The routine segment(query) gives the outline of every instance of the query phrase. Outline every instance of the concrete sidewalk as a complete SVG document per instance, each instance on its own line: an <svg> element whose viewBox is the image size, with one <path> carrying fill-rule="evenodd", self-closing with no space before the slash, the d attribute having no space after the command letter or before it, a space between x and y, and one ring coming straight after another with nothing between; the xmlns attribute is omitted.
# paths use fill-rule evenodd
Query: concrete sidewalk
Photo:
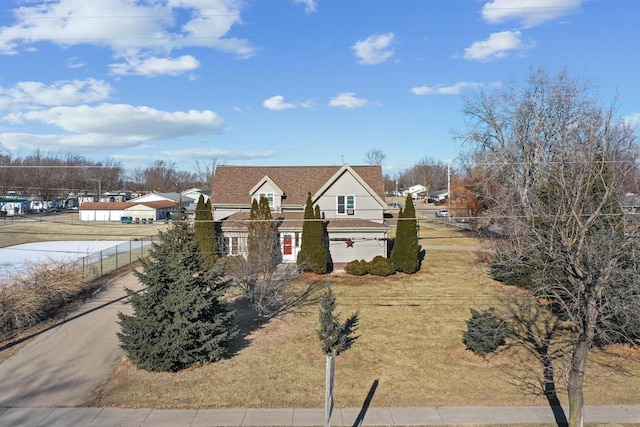
<svg viewBox="0 0 640 427"><path fill-rule="evenodd" d="M23 427L86 427L90 426L111 427L200 427L227 426L324 426L324 411L320 409L219 409L185 410L94 408L77 407L63 408L17 408L0 408L0 426ZM481 424L519 424L532 425L537 424L556 425L552 409L547 406L482 407L476 406L460 407L384 408L369 408L365 411L359 408L334 409L331 422L331 426L451 426ZM640 424L640 405L622 405L618 406L590 406L585 408L585 419L586 423L613 424Z"/></svg>

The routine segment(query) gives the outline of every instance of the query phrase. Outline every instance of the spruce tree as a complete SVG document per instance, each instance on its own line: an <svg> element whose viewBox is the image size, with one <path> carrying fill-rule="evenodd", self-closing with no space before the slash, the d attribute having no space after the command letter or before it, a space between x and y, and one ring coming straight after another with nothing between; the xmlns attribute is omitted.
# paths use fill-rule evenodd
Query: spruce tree
<svg viewBox="0 0 640 427"><path fill-rule="evenodd" d="M121 346L131 361L142 369L153 371L176 371L195 365L217 360L227 355L229 342L238 333L232 323L232 314L227 311L223 295L229 284L218 267L203 272L193 232L187 223L175 223L170 229L160 235L160 243L154 244L149 258L142 261L142 272L135 272L136 276L145 287L142 292L127 291L134 311L132 315L119 314L121 330L118 334Z"/></svg>

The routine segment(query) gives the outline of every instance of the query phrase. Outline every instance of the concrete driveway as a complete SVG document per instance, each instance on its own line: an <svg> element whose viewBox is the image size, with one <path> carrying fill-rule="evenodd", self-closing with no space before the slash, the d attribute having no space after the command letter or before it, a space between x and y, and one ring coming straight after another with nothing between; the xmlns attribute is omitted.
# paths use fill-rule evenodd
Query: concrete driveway
<svg viewBox="0 0 640 427"><path fill-rule="evenodd" d="M117 312L131 313L131 307L127 298L119 299L126 295L125 287L136 290L140 289L140 284L133 274L129 273L115 281L99 293L89 302L56 326L32 339L18 352L0 365L0 407L52 407L77 406L85 403L92 389L109 375L123 354L116 334L119 329L117 322Z"/></svg>

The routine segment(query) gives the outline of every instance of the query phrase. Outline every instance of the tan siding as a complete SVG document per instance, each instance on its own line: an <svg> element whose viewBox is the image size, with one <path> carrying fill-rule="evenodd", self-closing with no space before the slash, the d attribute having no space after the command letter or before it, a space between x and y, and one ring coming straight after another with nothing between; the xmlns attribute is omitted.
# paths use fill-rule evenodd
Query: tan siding
<svg viewBox="0 0 640 427"><path fill-rule="evenodd" d="M321 211L325 213L325 218L360 218L382 222L383 214L383 209L373 196L368 193L358 180L346 171L333 185L328 188L318 201ZM355 212L354 216L337 214L337 195L351 195L355 196Z"/></svg>

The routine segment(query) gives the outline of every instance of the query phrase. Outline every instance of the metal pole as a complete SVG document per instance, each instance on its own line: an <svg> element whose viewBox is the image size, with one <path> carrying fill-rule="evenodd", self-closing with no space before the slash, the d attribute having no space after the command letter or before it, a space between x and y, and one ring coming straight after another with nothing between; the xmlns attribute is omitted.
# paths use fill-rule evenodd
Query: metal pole
<svg viewBox="0 0 640 427"><path fill-rule="evenodd" d="M331 423L330 422L333 406L333 395L334 381L335 359L335 355L331 354L326 356L326 379L325 402L325 427L330 427Z"/></svg>
<svg viewBox="0 0 640 427"><path fill-rule="evenodd" d="M449 214L448 218L444 218L446 220L451 217L451 210L450 206L451 200L451 180L450 165L450 161L447 166L447 210Z"/></svg>

